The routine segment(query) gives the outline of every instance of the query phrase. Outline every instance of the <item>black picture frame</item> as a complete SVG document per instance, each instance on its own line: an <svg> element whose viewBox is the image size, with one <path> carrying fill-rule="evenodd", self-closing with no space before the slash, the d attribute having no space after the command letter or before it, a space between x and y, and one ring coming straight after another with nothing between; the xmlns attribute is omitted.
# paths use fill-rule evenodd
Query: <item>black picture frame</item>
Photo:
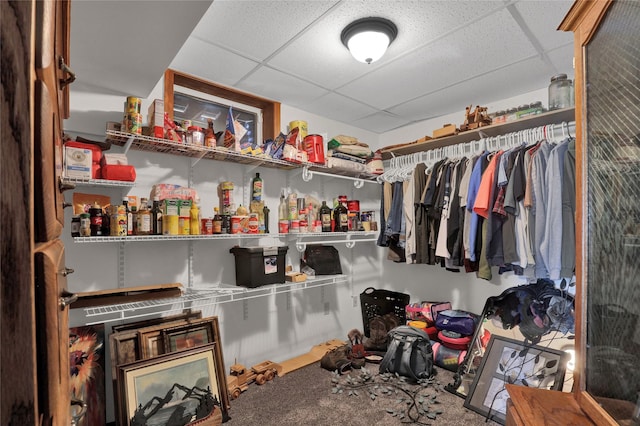
<svg viewBox="0 0 640 426"><path fill-rule="evenodd" d="M504 425L506 420L506 403L509 396L504 384L511 384L553 390L561 390L563 386L567 362L571 356L566 352L537 345L528 345L521 341L494 335L492 336L464 403L464 407L483 415L488 419Z"/></svg>

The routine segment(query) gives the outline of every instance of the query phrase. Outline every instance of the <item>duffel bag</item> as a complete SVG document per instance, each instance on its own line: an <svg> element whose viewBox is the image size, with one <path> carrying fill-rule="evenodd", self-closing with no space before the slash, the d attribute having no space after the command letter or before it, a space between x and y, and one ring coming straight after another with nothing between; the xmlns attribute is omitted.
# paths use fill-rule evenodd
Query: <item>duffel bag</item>
<svg viewBox="0 0 640 426"><path fill-rule="evenodd" d="M470 335L474 334L475 329L479 321L479 316L471 312L460 310L446 310L438 313L435 326L439 330L444 330L454 332L463 335Z"/></svg>

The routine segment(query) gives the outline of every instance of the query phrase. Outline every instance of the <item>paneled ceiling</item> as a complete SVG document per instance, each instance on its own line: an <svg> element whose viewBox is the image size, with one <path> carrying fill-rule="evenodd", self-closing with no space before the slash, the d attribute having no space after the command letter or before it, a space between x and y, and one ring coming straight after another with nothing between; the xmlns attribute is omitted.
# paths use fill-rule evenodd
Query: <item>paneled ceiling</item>
<svg viewBox="0 0 640 426"><path fill-rule="evenodd" d="M78 76L72 91L148 96L168 67L280 102L302 110L378 133L382 133L420 121L463 110L468 104L481 105L546 87L552 75L565 72L572 79L573 37L556 29L573 1L454 1L323 0L255 1L233 0L197 1L115 1L97 0L72 2L71 43L71 63ZM350 22L366 16L379 16L393 21L398 26L398 36L381 60L369 65L355 61L340 40L340 32Z"/></svg>

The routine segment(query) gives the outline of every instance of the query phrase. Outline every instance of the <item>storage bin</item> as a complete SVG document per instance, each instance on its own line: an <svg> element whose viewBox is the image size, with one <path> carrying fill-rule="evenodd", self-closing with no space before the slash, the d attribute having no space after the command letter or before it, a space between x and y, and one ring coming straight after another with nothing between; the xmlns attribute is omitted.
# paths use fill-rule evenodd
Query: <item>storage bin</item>
<svg viewBox="0 0 640 426"><path fill-rule="evenodd" d="M230 248L230 253L234 253L235 261L236 285L246 287L253 288L268 284L285 283L285 256L288 249L288 246L264 247L236 247Z"/></svg>
<svg viewBox="0 0 640 426"><path fill-rule="evenodd" d="M406 324L406 315L405 308L409 303L411 297L407 294L386 290L375 289L370 286L360 294L360 299L363 322L363 327L365 336L370 337L370 331L369 326L370 320L376 316L381 316L390 313L395 314L398 318L400 324Z"/></svg>

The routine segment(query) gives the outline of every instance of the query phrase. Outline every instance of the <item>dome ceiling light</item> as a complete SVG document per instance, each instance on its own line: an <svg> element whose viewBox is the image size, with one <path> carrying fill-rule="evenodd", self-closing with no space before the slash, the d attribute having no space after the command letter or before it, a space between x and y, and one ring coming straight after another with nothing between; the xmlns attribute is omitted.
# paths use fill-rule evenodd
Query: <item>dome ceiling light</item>
<svg viewBox="0 0 640 426"><path fill-rule="evenodd" d="M397 28L395 24L389 20L377 17L367 17L355 21L346 26L341 34L341 41L348 49L356 60L369 64L381 58L389 46L397 36Z"/></svg>

